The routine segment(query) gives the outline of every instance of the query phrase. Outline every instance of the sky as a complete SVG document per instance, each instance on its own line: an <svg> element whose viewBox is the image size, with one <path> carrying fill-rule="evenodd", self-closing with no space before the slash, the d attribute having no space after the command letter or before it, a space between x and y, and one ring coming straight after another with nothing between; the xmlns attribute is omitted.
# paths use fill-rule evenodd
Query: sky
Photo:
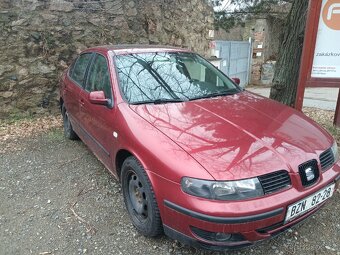
<svg viewBox="0 0 340 255"><path fill-rule="evenodd" d="M215 7L214 10L217 11L224 11L222 10L233 11L235 8L235 6L231 4L231 0L223 0L221 6Z"/></svg>

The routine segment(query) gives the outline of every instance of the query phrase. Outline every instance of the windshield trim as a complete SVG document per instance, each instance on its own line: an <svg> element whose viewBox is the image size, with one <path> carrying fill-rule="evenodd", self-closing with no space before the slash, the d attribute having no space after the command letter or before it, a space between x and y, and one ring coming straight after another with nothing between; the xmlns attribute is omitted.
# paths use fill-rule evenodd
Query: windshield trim
<svg viewBox="0 0 340 255"><path fill-rule="evenodd" d="M232 89L216 92L215 92L208 94L191 98L187 101L193 101L203 99L205 99L217 97L222 97L227 96L234 95L241 92L233 88L230 88Z"/></svg>

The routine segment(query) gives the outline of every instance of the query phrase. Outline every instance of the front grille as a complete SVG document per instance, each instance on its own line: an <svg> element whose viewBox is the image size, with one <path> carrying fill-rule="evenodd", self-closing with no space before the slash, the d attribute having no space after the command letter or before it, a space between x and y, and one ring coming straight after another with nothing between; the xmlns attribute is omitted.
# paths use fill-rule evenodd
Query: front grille
<svg viewBox="0 0 340 255"><path fill-rule="evenodd" d="M264 175L258 177L263 189L265 195L266 194L267 194L275 192L285 188L291 185L291 181L288 172L285 170L282 170L275 172Z"/></svg>
<svg viewBox="0 0 340 255"><path fill-rule="evenodd" d="M319 171L317 162L315 159L308 161L298 166L301 180L303 186L308 186L314 184L319 178Z"/></svg>
<svg viewBox="0 0 340 255"><path fill-rule="evenodd" d="M323 171L327 169L333 165L334 163L334 156L332 151L330 147L329 149L320 154L320 160L321 168Z"/></svg>

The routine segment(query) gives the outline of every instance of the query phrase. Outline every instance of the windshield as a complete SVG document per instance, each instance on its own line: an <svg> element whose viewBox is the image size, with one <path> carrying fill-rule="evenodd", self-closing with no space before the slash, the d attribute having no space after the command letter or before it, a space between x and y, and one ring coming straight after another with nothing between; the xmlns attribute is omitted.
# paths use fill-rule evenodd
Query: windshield
<svg viewBox="0 0 340 255"><path fill-rule="evenodd" d="M116 66L119 79L119 86L127 101L132 104L177 102L217 96L234 94L241 91L233 82L207 61L198 55L193 53L169 52L162 52L160 53L149 53L137 54L119 55L115 57Z"/></svg>

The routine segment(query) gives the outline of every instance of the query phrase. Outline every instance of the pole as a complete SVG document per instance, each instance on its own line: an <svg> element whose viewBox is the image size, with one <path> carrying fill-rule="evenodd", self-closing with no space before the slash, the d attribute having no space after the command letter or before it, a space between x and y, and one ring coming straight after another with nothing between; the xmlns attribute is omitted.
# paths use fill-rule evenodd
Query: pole
<svg viewBox="0 0 340 255"><path fill-rule="evenodd" d="M319 18L321 6L321 0L310 0L309 2L308 9L304 39L302 56L300 64L300 68L298 84L297 91L294 108L300 111L302 111L305 88L307 84L307 81L310 75L313 62L315 46L316 45L311 42L315 42L316 38L316 33L315 29L317 29L318 25Z"/></svg>

